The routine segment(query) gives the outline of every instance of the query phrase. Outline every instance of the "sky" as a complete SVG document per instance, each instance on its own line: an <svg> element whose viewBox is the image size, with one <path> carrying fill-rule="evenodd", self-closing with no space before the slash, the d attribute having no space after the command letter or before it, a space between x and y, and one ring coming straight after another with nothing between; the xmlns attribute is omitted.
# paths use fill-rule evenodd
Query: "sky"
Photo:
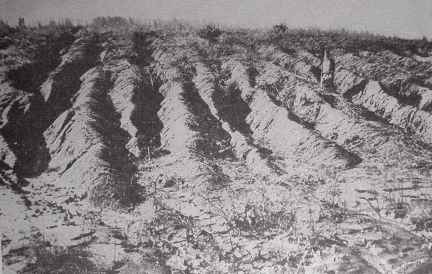
<svg viewBox="0 0 432 274"><path fill-rule="evenodd" d="M50 19L70 18L88 21L97 16L122 16L143 19L183 19L191 21L203 21L248 27L265 27L280 23L284 23L293 27L317 27L325 29L345 28L350 30L363 31L367 30L376 33L412 38L425 36L432 39L432 0L0 0L0 18L11 23L16 23L18 17L25 17L27 22L46 21Z"/></svg>

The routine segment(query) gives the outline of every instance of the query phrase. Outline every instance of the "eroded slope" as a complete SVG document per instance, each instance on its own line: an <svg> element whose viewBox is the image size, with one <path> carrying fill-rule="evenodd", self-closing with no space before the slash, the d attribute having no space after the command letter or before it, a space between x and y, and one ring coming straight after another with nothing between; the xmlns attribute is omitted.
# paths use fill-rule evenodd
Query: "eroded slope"
<svg viewBox="0 0 432 274"><path fill-rule="evenodd" d="M430 102L429 94L430 64L387 52L337 55L333 87L325 89L319 86L321 57L302 49L286 52L274 46L248 48L239 42L229 51L223 51L223 39L207 41L192 31L164 31L133 34L94 33L83 31L58 55L59 61L50 72L37 77L37 82L19 86L6 73L2 75L0 102L1 117L0 130L1 228L7 269L31 273L37 271L71 271L66 267L77 267L76 258L89 271L172 273L428 273L432 262L430 254L430 170L432 166ZM68 255L64 265L49 264L43 254L53 257ZM14 69L3 65L5 71Z"/></svg>

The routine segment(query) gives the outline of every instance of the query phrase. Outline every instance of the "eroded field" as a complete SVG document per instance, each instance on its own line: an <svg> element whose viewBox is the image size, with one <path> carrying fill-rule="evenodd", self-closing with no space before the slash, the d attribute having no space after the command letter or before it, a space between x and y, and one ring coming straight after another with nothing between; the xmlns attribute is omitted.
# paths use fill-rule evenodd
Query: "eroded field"
<svg viewBox="0 0 432 274"><path fill-rule="evenodd" d="M334 85L329 89L320 87L320 57L300 47L289 52L269 43L250 47L233 39L234 33L228 32L216 39L204 39L194 31L162 29L129 33L101 32L81 29L64 46L50 48L57 61L48 70L35 69L35 56L25 56L15 44L1 50L0 121L0 228L6 273L74 273L94 271L121 273L432 273L432 195L430 173L432 166L432 63L389 51L350 53L334 51L335 64ZM44 69L50 64L38 63Z"/></svg>

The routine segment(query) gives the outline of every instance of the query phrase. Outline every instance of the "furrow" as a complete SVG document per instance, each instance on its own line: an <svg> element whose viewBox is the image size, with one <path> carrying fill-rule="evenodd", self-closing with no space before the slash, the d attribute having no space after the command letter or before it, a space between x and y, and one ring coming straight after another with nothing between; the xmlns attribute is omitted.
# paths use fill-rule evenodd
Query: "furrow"
<svg viewBox="0 0 432 274"><path fill-rule="evenodd" d="M167 53L156 50L154 54L155 64L155 71L161 80L162 84L159 90L163 97L160 110L158 111L158 115L163 125L161 133L161 149L168 151L176 164L167 166L167 171L172 167L174 173L190 182L220 184L227 180L225 175L221 173L220 168L213 162L231 155L230 147L227 142L229 135L218 125L218 121L213 117L207 105L202 100L194 87L193 83L184 78L184 73L177 67L171 64L175 57Z"/></svg>
<svg viewBox="0 0 432 274"><path fill-rule="evenodd" d="M372 79L380 82L383 87L389 94L397 99L401 103L413 106L420 110L430 111L432 99L431 86L426 82L432 75L432 64L419 62L412 58L398 55L390 51L386 50L377 53L373 53L366 51L359 53L358 56L351 54L337 55L335 59L338 70L346 70L368 79Z"/></svg>
<svg viewBox="0 0 432 274"><path fill-rule="evenodd" d="M321 62L320 59L305 51L296 51L294 55L290 55L277 48L273 46L264 47L259 50L259 53L263 58L283 67L289 71L293 73L300 78L314 83L318 83L320 79L320 69L318 68Z"/></svg>
<svg viewBox="0 0 432 274"><path fill-rule="evenodd" d="M4 145L0 154L0 159L4 160L7 165L21 176L35 176L44 170L49 157L47 153L42 134L43 130L39 122L44 119L46 113L41 102L41 98L34 94L14 88L11 82L5 80L0 86L0 110L1 114L0 129Z"/></svg>
<svg viewBox="0 0 432 274"><path fill-rule="evenodd" d="M381 214L392 212L391 205L384 205L388 203L389 195L385 190L386 186L394 186L397 180L401 185L412 185L412 180L417 180L412 192L408 190L397 192L398 198L407 202L412 198L411 202L419 198L418 189L422 183L426 194L428 191L428 179L413 168L425 166L430 166L431 152L419 142L406 135L400 130L391 127L382 121L366 119L367 113L355 107L340 96L333 94L324 94L314 85L289 75L284 75L280 68L270 65L265 70L264 77L258 77L257 83L264 88L277 89L274 93L278 101L302 120L306 122L323 135L359 154L364 161L353 169L341 173L345 178L337 187L344 199L344 207L353 208L357 211L370 212L372 209L379 213L371 212L371 216L364 219L359 227L373 228L382 219ZM366 243L364 247L354 239L351 228L350 220L343 220L343 226L347 225L347 230L339 235L348 245L361 246L359 256L381 273L404 273L429 266L430 260L420 238L402 228L384 223L379 225L381 232L384 236L378 241L370 238L377 232L371 229L370 234L363 232L362 237ZM326 201L332 186L324 185L315 190L317 198L321 201ZM352 83L352 88L362 87L362 82L355 79L351 79L344 84ZM410 216L417 216L414 208L405 208L403 214ZM371 201L383 204L386 209L381 211L373 206ZM403 250L417 250L407 254ZM375 220L375 213L381 216ZM391 237L397 237L396 241Z"/></svg>
<svg viewBox="0 0 432 274"><path fill-rule="evenodd" d="M275 65L266 65L264 71L257 81L259 86L268 90L278 90L274 93L276 99L288 109L292 111L295 115L318 131L324 136L360 155L362 159L381 161L387 157L406 159L412 163L427 161L428 156L422 156L425 147L405 135L402 131L388 125L362 109L355 106L335 94L324 94L314 85L284 74L284 70ZM353 78L343 84L347 86L351 85L352 90L364 86L362 81Z"/></svg>
<svg viewBox="0 0 432 274"><path fill-rule="evenodd" d="M56 64L57 54L56 50L70 43L63 36L57 40L51 41L49 49L38 49L47 51L50 56L44 56L39 52L34 53L37 58L6 71L1 77L4 78L0 87L1 91L0 107L2 115L1 120L1 132L10 149L10 153L15 154L16 161L7 163L21 176L31 177L39 175L46 167L49 157L42 133L51 123L64 108L61 103L55 107L60 107L61 111L57 113L53 112L52 108L57 102L52 101L48 103L44 100L56 93L63 93L56 96L61 100L69 100L68 94L76 90L79 86L79 76L90 67L86 66L80 70L84 63L90 60L89 56L82 56L88 39L78 39L69 48L66 54L61 57L61 63L49 75L47 80L42 84L49 72ZM91 44L90 48L95 46Z"/></svg>
<svg viewBox="0 0 432 274"><path fill-rule="evenodd" d="M113 86L109 94L117 113L120 115L120 127L129 134L129 140L126 146L127 150L136 157L140 157L146 155L151 151L152 153L160 144L160 132L162 125L157 116L157 112L160 106L161 96L151 87L150 75L140 70L138 66L132 64L128 61L124 60L119 60L106 66L105 69L110 71L112 75Z"/></svg>
<svg viewBox="0 0 432 274"><path fill-rule="evenodd" d="M71 106L71 99L80 87L80 76L96 64L100 50L98 38L92 34L78 38L61 58L61 62L57 68L49 75L47 80L41 85L40 93L52 113L45 122L49 125L61 113Z"/></svg>
<svg viewBox="0 0 432 274"><path fill-rule="evenodd" d="M89 196L91 204L98 206L107 206L115 208L133 204L138 198L138 193L131 176L133 175L135 168L132 164L125 148L128 138L127 134L120 127L120 123L108 94L110 87L110 78L107 72L100 67L96 67L86 72L81 78L82 85L73 99L72 107L60 115L56 120L44 133L51 157L48 170L53 171L60 175L57 180L57 184L65 186L73 190L73 194L83 198Z"/></svg>
<svg viewBox="0 0 432 274"><path fill-rule="evenodd" d="M432 144L432 114L423 110L419 110L415 107L401 104L397 99L386 92L378 81L368 80L364 78L346 70L339 69L336 73L335 78L335 83L341 93L355 104L363 107L374 113L389 123L401 128L407 133L414 134L421 138L426 144Z"/></svg>
<svg viewBox="0 0 432 274"><path fill-rule="evenodd" d="M274 174L275 170L271 166L271 164L260 154L260 148L255 145L248 133L250 130L245 121L239 121L238 119L245 118L240 109L235 111L229 104L234 103L229 101L230 97L223 94L226 92L216 87L216 80L214 76L203 63L197 63L195 67L196 71L196 75L194 78L194 82L199 94L203 100L208 106L213 116L220 121L222 127L230 136L230 142L236 154L237 158L245 160L250 169L257 174L266 175ZM236 108L242 107L241 105L237 105Z"/></svg>
<svg viewBox="0 0 432 274"><path fill-rule="evenodd" d="M290 113L283 107L276 105L264 90L252 88L249 83L249 79L246 68L240 62L232 61L224 64L225 68L231 72L231 80L236 83L241 93L242 99L247 102L251 110L247 120L253 132L254 137L270 147L273 151L279 153L288 159L303 159L306 163L316 165L322 165L332 167L348 167L358 162L358 159L353 155L334 143L323 138L313 131L290 119Z"/></svg>

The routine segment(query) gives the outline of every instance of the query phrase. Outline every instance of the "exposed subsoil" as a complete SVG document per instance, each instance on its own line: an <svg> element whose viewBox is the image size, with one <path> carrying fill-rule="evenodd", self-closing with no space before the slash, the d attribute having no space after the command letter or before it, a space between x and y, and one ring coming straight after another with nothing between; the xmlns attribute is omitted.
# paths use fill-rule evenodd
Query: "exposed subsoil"
<svg viewBox="0 0 432 274"><path fill-rule="evenodd" d="M336 61L333 87L324 89L319 84L321 59L304 50L285 52L272 45L254 50L238 43L229 53L217 52L223 42L206 40L193 33L167 33L145 32L135 36L110 33L98 34L82 31L61 51L56 52L59 61L39 74L31 58L15 66L3 61L0 90L0 226L5 273L75 273L97 271L118 273L432 273L432 224L430 174L432 159L431 68L432 64L386 51L356 55L334 53Z"/></svg>

